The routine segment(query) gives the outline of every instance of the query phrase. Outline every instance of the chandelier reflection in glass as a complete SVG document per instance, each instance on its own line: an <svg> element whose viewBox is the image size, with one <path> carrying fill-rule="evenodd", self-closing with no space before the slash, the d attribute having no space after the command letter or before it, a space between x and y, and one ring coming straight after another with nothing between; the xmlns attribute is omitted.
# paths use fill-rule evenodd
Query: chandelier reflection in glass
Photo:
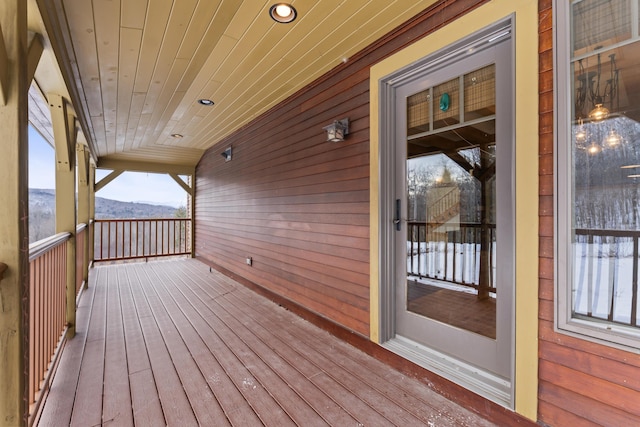
<svg viewBox="0 0 640 427"><path fill-rule="evenodd" d="M620 114L610 114L606 120L598 121L584 121L580 119L572 125L572 136L576 149L594 155L606 150L610 150L617 149L630 143L635 143L640 142L640 123Z"/></svg>
<svg viewBox="0 0 640 427"><path fill-rule="evenodd" d="M597 54L597 64L594 70L587 71L583 63L584 59L578 60L579 72L576 77L575 109L576 119L579 120L585 118L584 113L585 106L590 109L587 118L593 122L601 121L609 117L610 111L614 111L618 109L614 103L619 102L618 94L619 70L616 63L615 57L615 53L609 54L609 74L603 76L601 54Z"/></svg>

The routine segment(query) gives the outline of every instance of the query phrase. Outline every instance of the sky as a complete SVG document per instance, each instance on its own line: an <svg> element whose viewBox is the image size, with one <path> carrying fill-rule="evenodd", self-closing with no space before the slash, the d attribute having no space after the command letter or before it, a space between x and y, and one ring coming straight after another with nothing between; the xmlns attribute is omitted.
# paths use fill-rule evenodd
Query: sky
<svg viewBox="0 0 640 427"><path fill-rule="evenodd" d="M169 175L163 174L125 172L95 194L99 197L128 202L140 202L174 206L172 207L186 206L187 200L187 194ZM36 130L29 126L29 188L54 189L55 185L55 151L48 143ZM96 182L112 171L109 170L96 170Z"/></svg>

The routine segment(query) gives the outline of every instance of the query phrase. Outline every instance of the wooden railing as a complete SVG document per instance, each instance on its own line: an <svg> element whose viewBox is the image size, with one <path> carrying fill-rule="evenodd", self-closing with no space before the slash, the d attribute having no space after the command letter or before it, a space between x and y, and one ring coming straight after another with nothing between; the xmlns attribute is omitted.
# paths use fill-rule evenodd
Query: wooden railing
<svg viewBox="0 0 640 427"><path fill-rule="evenodd" d="M573 270L574 278L573 290L574 295L573 308L574 315L580 317L593 318L634 327L640 327L638 320L638 278L640 251L640 231L624 230L575 229Z"/></svg>
<svg viewBox="0 0 640 427"><path fill-rule="evenodd" d="M47 388L50 380L51 373L61 347L66 329L67 246L70 236L69 232L59 234L36 242L29 247L30 280L29 285L29 345L28 390L31 408L29 412L33 414L37 411L42 395L41 391Z"/></svg>
<svg viewBox="0 0 640 427"><path fill-rule="evenodd" d="M457 224L455 229L447 230L447 226L440 223L415 222L411 221L408 224L407 249L407 272L408 276L433 279L457 284L475 288L479 288L481 240L482 226L478 224L463 223ZM496 252L495 225L488 225L486 232L490 233L489 238L490 246L484 249L488 251L489 275L489 292L496 292L495 272Z"/></svg>
<svg viewBox="0 0 640 427"><path fill-rule="evenodd" d="M172 218L170 219L121 219L95 220L94 227L95 244L94 251L94 261L106 261L181 255L187 255L191 253L190 238L190 232L191 220L187 218Z"/></svg>

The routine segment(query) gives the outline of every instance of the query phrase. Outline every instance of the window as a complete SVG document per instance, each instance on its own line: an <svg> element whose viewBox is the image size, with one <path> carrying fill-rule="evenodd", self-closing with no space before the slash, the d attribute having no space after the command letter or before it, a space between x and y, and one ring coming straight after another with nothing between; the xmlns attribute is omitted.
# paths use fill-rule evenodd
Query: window
<svg viewBox="0 0 640 427"><path fill-rule="evenodd" d="M639 0L557 0L556 44L557 94L557 228L557 329L609 343L640 348L640 300L638 282L640 259L640 25Z"/></svg>

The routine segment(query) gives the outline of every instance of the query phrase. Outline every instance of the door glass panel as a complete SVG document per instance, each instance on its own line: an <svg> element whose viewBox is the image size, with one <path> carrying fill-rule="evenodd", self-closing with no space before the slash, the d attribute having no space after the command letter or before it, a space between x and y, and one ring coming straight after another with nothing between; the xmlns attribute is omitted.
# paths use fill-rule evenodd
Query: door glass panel
<svg viewBox="0 0 640 427"><path fill-rule="evenodd" d="M494 339L496 338L496 305L498 292L496 282L496 168L495 75L494 64L422 92L433 93L433 97L424 96L425 110L441 111L433 114L433 129L419 134L410 132L415 126L409 115L406 169L408 212L406 311ZM455 94L453 102L445 112L440 107L442 96L445 92ZM444 117L451 108L458 111L445 120ZM462 98L459 93L459 81L464 85ZM438 126L446 121L448 128L439 130ZM465 106L462 118L459 111L460 104Z"/></svg>
<svg viewBox="0 0 640 427"><path fill-rule="evenodd" d="M459 79L457 78L433 87L433 98L436 105L433 106L434 115L433 120L434 124L433 129L440 129L460 123Z"/></svg>
<svg viewBox="0 0 640 427"><path fill-rule="evenodd" d="M413 95L408 98L407 103L407 113L408 127L407 131L410 136L430 131L431 103L430 104L431 95L431 88Z"/></svg>
<svg viewBox="0 0 640 427"><path fill-rule="evenodd" d="M465 121L474 120L483 117L490 116L495 114L495 66L491 65L475 71L464 76L464 92L465 106L464 113Z"/></svg>

